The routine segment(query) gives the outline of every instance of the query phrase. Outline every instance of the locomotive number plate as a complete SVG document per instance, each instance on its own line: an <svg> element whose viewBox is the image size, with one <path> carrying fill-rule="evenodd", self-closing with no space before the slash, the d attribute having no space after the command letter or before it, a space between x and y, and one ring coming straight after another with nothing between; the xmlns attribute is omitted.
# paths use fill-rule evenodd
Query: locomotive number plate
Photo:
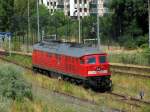
<svg viewBox="0 0 150 112"><path fill-rule="evenodd" d="M106 70L102 70L97 72L101 73L108 73L108 71Z"/></svg>

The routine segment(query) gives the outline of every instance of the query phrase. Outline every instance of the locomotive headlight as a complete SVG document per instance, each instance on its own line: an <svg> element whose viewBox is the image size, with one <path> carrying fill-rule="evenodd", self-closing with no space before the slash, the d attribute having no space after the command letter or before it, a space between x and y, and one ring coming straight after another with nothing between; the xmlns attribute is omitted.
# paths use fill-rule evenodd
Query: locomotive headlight
<svg viewBox="0 0 150 112"><path fill-rule="evenodd" d="M94 74L96 74L96 71L88 71L88 73L89 75Z"/></svg>

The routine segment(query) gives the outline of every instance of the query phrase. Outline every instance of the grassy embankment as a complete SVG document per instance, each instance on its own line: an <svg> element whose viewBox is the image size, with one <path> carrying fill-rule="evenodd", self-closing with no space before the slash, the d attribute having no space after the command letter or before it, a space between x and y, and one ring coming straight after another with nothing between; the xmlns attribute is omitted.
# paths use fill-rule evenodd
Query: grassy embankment
<svg viewBox="0 0 150 112"><path fill-rule="evenodd" d="M135 97L138 96L140 91L144 91L145 93L145 100L146 100L150 99L150 80L148 79L134 77L130 76L131 77L127 76L122 76L118 74L116 74L112 76L114 87L114 91L117 92L124 94L130 95ZM7 59L13 60L23 64L26 65L30 66L30 67L32 66L31 61L31 57L25 56L15 55L11 55L13 56L8 56Z"/></svg>
<svg viewBox="0 0 150 112"><path fill-rule="evenodd" d="M115 63L131 64L138 65L143 65L148 66L150 65L149 60L147 55L149 54L145 54L145 51L141 50L133 50L129 51L131 50L125 51L126 50L122 50L120 51L108 51L109 54L109 58L110 62Z"/></svg>
<svg viewBox="0 0 150 112"><path fill-rule="evenodd" d="M29 72L28 72L23 69L12 64L8 64L0 60L0 65L1 63L0 70L0 94L0 112L78 112L76 111L86 112L89 110L94 109L94 107L88 105L88 107L84 106L77 106L69 103L61 98L61 100L58 100L58 96L51 94L50 96L50 92L52 91L48 91L36 85L36 83L31 83L35 80L27 80L27 73L29 77ZM31 72L30 75L32 75ZM93 111L88 111L91 112Z"/></svg>
<svg viewBox="0 0 150 112"><path fill-rule="evenodd" d="M0 112L46 112L46 105L41 102L41 101L36 98L36 96L33 96L31 88L31 85L23 78L23 74L26 72L21 68L11 64L7 64L1 61L0 62L0 97Z"/></svg>
<svg viewBox="0 0 150 112"><path fill-rule="evenodd" d="M73 85L69 83L67 83L63 81L58 81L55 79L51 79L44 76L38 76L40 75L34 76L30 75L27 77L25 77L29 80L35 82L41 86L45 88L47 88L51 90L55 90L68 93L79 97L84 98L91 100L94 100L102 104L105 103L102 101L105 101L106 104L111 106L112 107L118 107L124 109L122 108L130 109L130 106L127 105L122 103L122 105L120 102L116 102L114 98L113 97L109 95L101 94L99 95L89 90L88 91L83 89L83 88L76 86ZM135 97L139 96L138 95L141 90L145 92L145 100L146 100L150 99L150 94L149 96L150 90L150 81L145 79L141 79L133 77L123 76L117 75L115 75L111 78L113 79L114 89L115 92L124 94L125 95L130 95ZM29 57L24 57L16 55L11 56L13 57L6 57L9 59L16 59L14 60L25 64L29 66L31 66L31 58ZM103 100L105 99L109 99L110 100ZM110 102L111 99L111 104ZM30 72L29 74L31 74Z"/></svg>

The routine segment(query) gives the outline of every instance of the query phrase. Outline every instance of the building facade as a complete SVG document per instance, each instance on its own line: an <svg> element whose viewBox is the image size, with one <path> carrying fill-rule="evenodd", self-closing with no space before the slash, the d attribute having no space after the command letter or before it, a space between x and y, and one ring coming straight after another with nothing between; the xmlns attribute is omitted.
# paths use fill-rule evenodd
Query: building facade
<svg viewBox="0 0 150 112"><path fill-rule="evenodd" d="M67 15L73 17L81 16L82 17L92 15L97 13L97 0L40 0L40 2L39 0L40 4L44 4L49 10L52 13L57 10L62 10L66 16ZM103 16L103 15L105 12L104 4L104 0L98 0L98 12L99 16Z"/></svg>

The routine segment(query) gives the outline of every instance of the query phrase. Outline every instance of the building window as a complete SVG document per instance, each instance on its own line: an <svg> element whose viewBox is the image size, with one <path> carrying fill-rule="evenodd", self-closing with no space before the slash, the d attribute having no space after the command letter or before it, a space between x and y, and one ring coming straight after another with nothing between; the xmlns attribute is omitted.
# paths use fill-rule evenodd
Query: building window
<svg viewBox="0 0 150 112"><path fill-rule="evenodd" d="M47 6L49 6L49 2L47 2Z"/></svg>
<svg viewBox="0 0 150 112"><path fill-rule="evenodd" d="M75 4L77 4L77 0L75 0Z"/></svg>
<svg viewBox="0 0 150 112"><path fill-rule="evenodd" d="M82 2L82 0L79 0L80 5Z"/></svg>
<svg viewBox="0 0 150 112"><path fill-rule="evenodd" d="M84 8L84 12L87 12L87 8Z"/></svg>
<svg viewBox="0 0 150 112"><path fill-rule="evenodd" d="M87 2L87 0L84 0L85 5Z"/></svg>
<svg viewBox="0 0 150 112"><path fill-rule="evenodd" d="M80 12L82 12L82 8L80 8Z"/></svg>
<svg viewBox="0 0 150 112"><path fill-rule="evenodd" d="M56 2L54 2L54 6L56 6Z"/></svg>

